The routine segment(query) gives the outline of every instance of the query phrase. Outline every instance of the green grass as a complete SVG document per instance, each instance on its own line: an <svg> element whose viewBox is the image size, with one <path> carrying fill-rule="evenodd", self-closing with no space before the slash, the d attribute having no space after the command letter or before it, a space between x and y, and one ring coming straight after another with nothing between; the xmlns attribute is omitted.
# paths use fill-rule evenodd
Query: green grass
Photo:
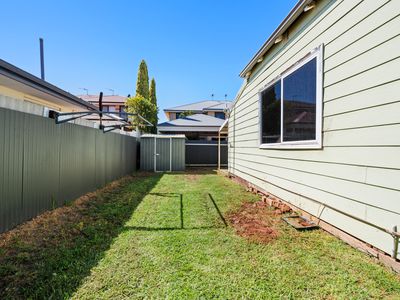
<svg viewBox="0 0 400 300"><path fill-rule="evenodd" d="M0 267L0 298L28 298L123 299L164 298L181 299L400 299L400 281L399 277L367 256L321 230L304 232L299 232L283 223L279 225L279 237L271 243L265 244L252 243L236 235L233 228L224 224L224 216L245 201L257 201L258 197L246 192L244 188L221 176L205 173L200 175L186 174L170 174L133 178L113 192L99 193L84 213L90 215L91 222L79 225L84 235L75 235L62 239L54 237L48 247L42 245L39 250L35 244L26 244L21 240L14 250L6 249L9 256ZM2 271L8 280L2 281ZM215 200L214 205L208 194Z"/></svg>

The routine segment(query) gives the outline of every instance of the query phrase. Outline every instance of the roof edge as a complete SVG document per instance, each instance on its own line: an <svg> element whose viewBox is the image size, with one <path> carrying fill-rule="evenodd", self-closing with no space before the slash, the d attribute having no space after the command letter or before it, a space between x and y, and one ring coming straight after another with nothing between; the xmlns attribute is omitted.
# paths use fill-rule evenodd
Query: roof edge
<svg viewBox="0 0 400 300"><path fill-rule="evenodd" d="M271 47L275 42L276 38L283 34L303 12L305 7L314 0L301 0L297 2L297 3L288 14L267 40L257 52L250 61L240 73L239 76L244 78L249 71L251 71L256 64L258 59L266 53Z"/></svg>
<svg viewBox="0 0 400 300"><path fill-rule="evenodd" d="M31 84L31 86L40 90L46 90L56 96L61 97L66 101L92 110L98 110L98 108L90 103L67 92L56 86L33 75L1 59L0 60L0 73L14 80L19 79L24 80L20 83L27 84Z"/></svg>

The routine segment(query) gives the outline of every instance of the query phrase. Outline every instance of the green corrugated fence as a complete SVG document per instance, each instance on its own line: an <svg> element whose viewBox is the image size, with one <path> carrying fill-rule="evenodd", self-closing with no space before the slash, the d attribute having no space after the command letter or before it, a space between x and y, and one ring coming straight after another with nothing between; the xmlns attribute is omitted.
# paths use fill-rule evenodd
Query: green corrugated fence
<svg viewBox="0 0 400 300"><path fill-rule="evenodd" d="M132 172L136 170L136 151L137 143L136 138L115 133L103 133L98 129L68 123L58 125L51 119L6 109L0 107L0 232L6 231L20 223L30 219L47 210L64 205L67 201L72 200L88 192L93 191L109 182Z"/></svg>

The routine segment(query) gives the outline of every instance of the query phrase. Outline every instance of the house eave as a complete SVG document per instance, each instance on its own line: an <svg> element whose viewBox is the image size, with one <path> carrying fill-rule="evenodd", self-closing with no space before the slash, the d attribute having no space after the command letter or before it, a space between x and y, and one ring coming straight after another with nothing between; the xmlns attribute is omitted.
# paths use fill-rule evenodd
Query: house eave
<svg viewBox="0 0 400 300"><path fill-rule="evenodd" d="M305 7L314 0L300 0L293 8L277 28L267 40L253 57L250 61L241 72L239 75L240 77L245 78L247 73L252 71L254 67L258 62L258 61L275 43L276 39L282 35L293 23L303 12Z"/></svg>
<svg viewBox="0 0 400 300"><path fill-rule="evenodd" d="M77 105L83 108L90 110L98 110L98 108L92 104L69 93L39 78L5 61L0 59L0 74L10 79L40 91L51 95L59 99L72 104Z"/></svg>

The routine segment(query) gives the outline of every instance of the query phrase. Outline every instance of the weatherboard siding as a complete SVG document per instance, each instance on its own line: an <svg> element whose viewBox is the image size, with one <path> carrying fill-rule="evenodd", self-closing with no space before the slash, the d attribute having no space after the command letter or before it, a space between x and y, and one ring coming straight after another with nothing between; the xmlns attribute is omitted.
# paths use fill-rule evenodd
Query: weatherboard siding
<svg viewBox="0 0 400 300"><path fill-rule="evenodd" d="M266 55L264 61L254 70L246 86L232 110L229 121L229 171L335 226L352 235L390 254L393 249L393 240L390 235L345 215L349 214L388 229L400 224L400 93L400 52L400 1L367 0L363 1L335 1L319 0L315 9L301 17L289 30L288 40L272 47ZM323 149L305 150L259 149L259 90L321 43L324 45L323 118ZM327 208L313 201L314 199L344 212L345 214Z"/></svg>

